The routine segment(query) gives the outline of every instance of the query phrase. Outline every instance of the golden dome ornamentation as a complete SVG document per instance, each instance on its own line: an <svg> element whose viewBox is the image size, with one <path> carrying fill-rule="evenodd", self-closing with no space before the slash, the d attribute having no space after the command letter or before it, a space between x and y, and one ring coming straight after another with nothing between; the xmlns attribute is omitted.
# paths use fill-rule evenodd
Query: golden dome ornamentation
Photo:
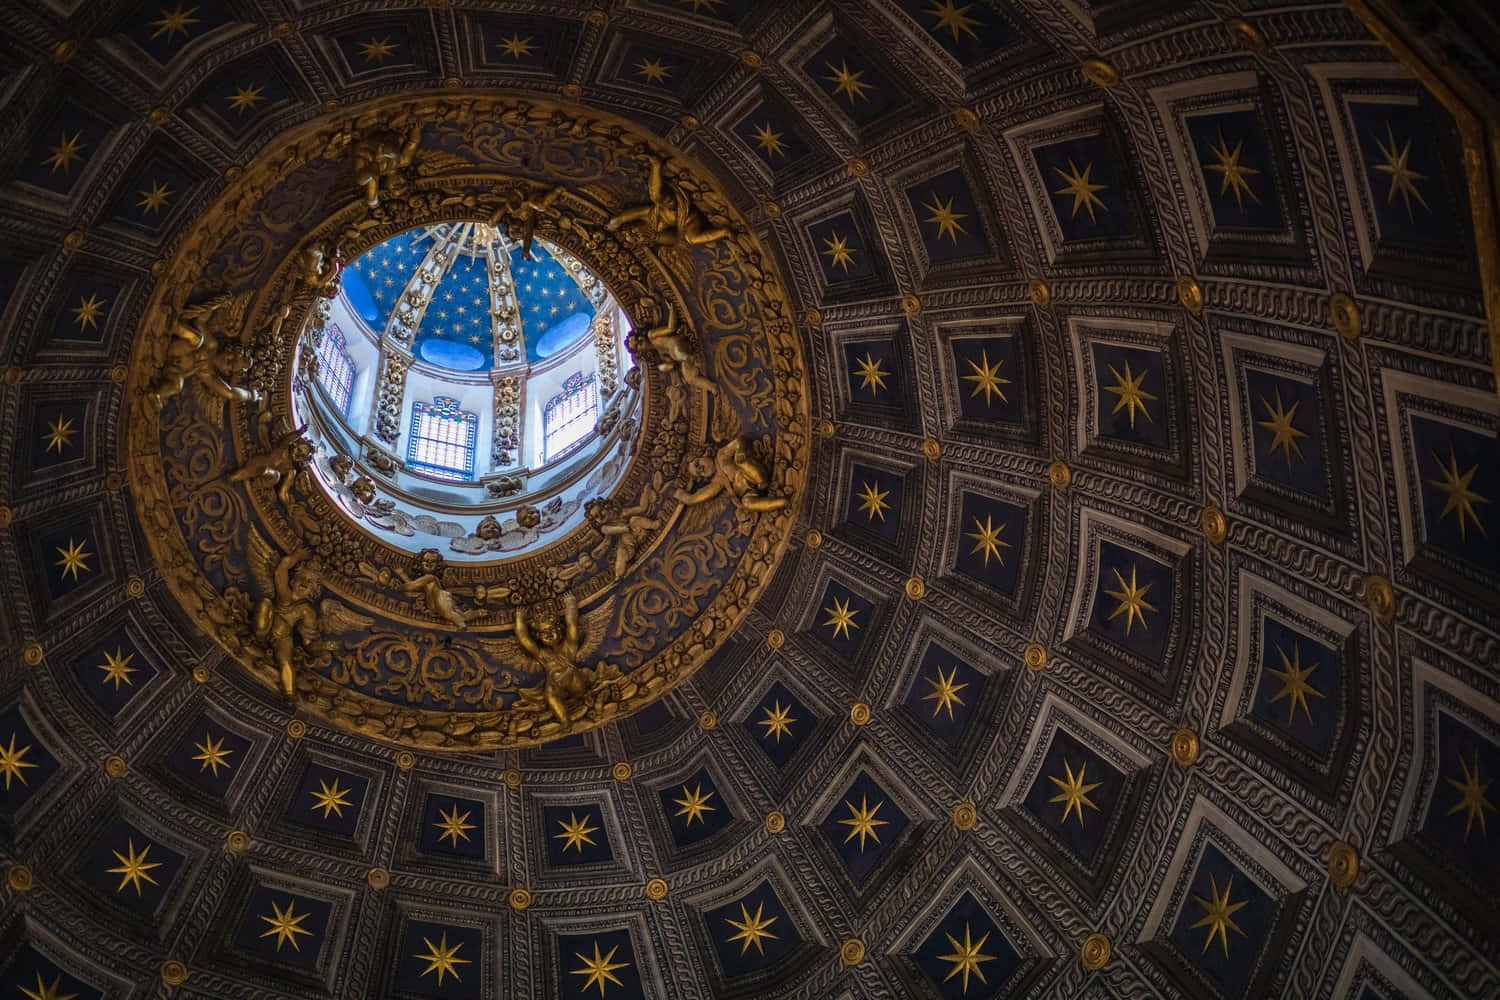
<svg viewBox="0 0 1500 1000"><path fill-rule="evenodd" d="M920 314L922 310L922 303L920 297L912 293L905 293L900 298L900 307L903 313L909 316L915 316Z"/></svg>
<svg viewBox="0 0 1500 1000"><path fill-rule="evenodd" d="M1361 318L1358 306L1352 297L1342 292L1337 292L1330 298L1329 309L1330 319L1333 326L1340 335L1349 340L1356 340L1361 334Z"/></svg>
<svg viewBox="0 0 1500 1000"><path fill-rule="evenodd" d="M953 115L956 122L963 128L971 131L977 128L980 122L979 116L973 110L966 107L958 107L953 110Z"/></svg>
<svg viewBox="0 0 1500 1000"><path fill-rule="evenodd" d="M1192 315L1201 315L1203 311L1205 302L1202 289L1194 279L1184 276L1177 279L1176 290L1179 301Z"/></svg>
<svg viewBox="0 0 1500 1000"><path fill-rule="evenodd" d="M1226 26L1233 36L1246 48L1252 51L1264 51L1268 46L1268 42L1264 34L1257 28L1246 20L1235 18L1226 22Z"/></svg>
<svg viewBox="0 0 1500 1000"><path fill-rule="evenodd" d="M669 892L669 886L665 879L656 877L649 880L645 886L645 894L647 898L653 901L660 901L665 899Z"/></svg>
<svg viewBox="0 0 1500 1000"><path fill-rule="evenodd" d="M760 53L754 50L746 49L741 52L740 56L740 60L743 65L753 70L761 69L763 62L763 58Z"/></svg>
<svg viewBox="0 0 1500 1000"><path fill-rule="evenodd" d="M517 769L512 768L505 771L503 777L503 782L508 788L515 789L520 788L523 783L523 775L521 771Z"/></svg>
<svg viewBox="0 0 1500 1000"><path fill-rule="evenodd" d="M1327 867L1330 880L1336 889L1343 890L1350 888L1357 879L1359 867L1358 854L1354 847L1346 841L1338 840L1331 846L1327 862Z"/></svg>
<svg viewBox="0 0 1500 1000"><path fill-rule="evenodd" d="M1100 87L1109 88L1117 84L1120 78L1117 70L1111 64L1099 59L1086 59L1082 65L1082 72L1086 79Z"/></svg>
<svg viewBox="0 0 1500 1000"><path fill-rule="evenodd" d="M774 835L782 833L785 829L786 823L785 817L783 813L779 811L773 811L767 814L764 823L765 830L769 833Z"/></svg>
<svg viewBox="0 0 1500 1000"><path fill-rule="evenodd" d="M285 730L289 738L296 740L303 738L306 735L307 729L306 723L300 719L292 719L286 725Z"/></svg>
<svg viewBox="0 0 1500 1000"><path fill-rule="evenodd" d="M525 911L532 905L533 899L532 893L526 888L518 887L511 890L508 896L508 902L511 908L519 912Z"/></svg>
<svg viewBox="0 0 1500 1000"><path fill-rule="evenodd" d="M816 529L809 529L806 534L804 539L806 544L809 548L816 549L822 546L824 539L822 533Z"/></svg>
<svg viewBox="0 0 1500 1000"><path fill-rule="evenodd" d="M200 664L194 667L192 671L192 676L195 682L202 684L208 681L210 673L207 667Z"/></svg>
<svg viewBox="0 0 1500 1000"><path fill-rule="evenodd" d="M1080 949L1080 960L1087 971L1095 971L1103 967L1108 961L1111 955L1111 941L1106 935L1096 932L1086 937Z"/></svg>
<svg viewBox="0 0 1500 1000"><path fill-rule="evenodd" d="M921 448L923 454L929 461L936 461L940 459L943 453L942 445L936 438L928 438L923 441Z"/></svg>
<svg viewBox="0 0 1500 1000"><path fill-rule="evenodd" d="M1362 589L1362 595L1368 608L1379 622L1386 623L1394 618L1396 607L1396 597L1393 587L1385 577L1378 575L1370 575L1365 578Z"/></svg>
<svg viewBox="0 0 1500 1000"><path fill-rule="evenodd" d="M169 987L181 985L188 979L189 974L186 965L179 960L169 959L160 966L160 975L163 983Z"/></svg>
<svg viewBox="0 0 1500 1000"><path fill-rule="evenodd" d="M849 713L851 722L856 726L863 726L869 723L872 716L872 711L869 705L861 702L856 702L851 708Z"/></svg>
<svg viewBox="0 0 1500 1000"><path fill-rule="evenodd" d="M784 632L780 629L772 629L767 635L766 639L768 647L774 650L779 649L785 644L786 636Z"/></svg>
<svg viewBox="0 0 1500 1000"><path fill-rule="evenodd" d="M1173 760L1178 764L1184 767L1189 767L1195 763L1199 754L1199 742L1197 734L1191 728L1181 727L1173 735L1170 742L1170 753Z"/></svg>
<svg viewBox="0 0 1500 1000"><path fill-rule="evenodd" d="M29 642L23 648L22 655L23 661L26 665L35 667L42 663L44 655L44 651L42 645L36 642Z"/></svg>
<svg viewBox="0 0 1500 1000"><path fill-rule="evenodd" d="M623 782L630 780L633 774L633 770L630 764L622 761L613 765L611 772L612 776L616 781Z"/></svg>
<svg viewBox="0 0 1500 1000"><path fill-rule="evenodd" d="M906 581L904 588L904 592L908 598L915 601L923 599L926 593L925 583L921 577L913 576Z"/></svg>
<svg viewBox="0 0 1500 1000"><path fill-rule="evenodd" d="M249 838L247 834L239 830L233 830L227 835L225 845L226 849L232 853L236 853L245 850L249 845Z"/></svg>
<svg viewBox="0 0 1500 1000"><path fill-rule="evenodd" d="M366 878L367 883L371 889L378 891L383 890L389 886L390 882L390 874L388 870L382 867L377 866L369 869Z"/></svg>
<svg viewBox="0 0 1500 1000"><path fill-rule="evenodd" d="M1045 307L1050 304L1052 296L1050 288L1045 282L1039 279L1029 279L1028 284L1028 296L1033 305L1040 307Z"/></svg>
<svg viewBox="0 0 1500 1000"><path fill-rule="evenodd" d="M1204 507L1200 513L1200 526L1207 540L1215 545L1223 543L1227 536L1227 521L1222 511L1216 506L1210 504Z"/></svg>
<svg viewBox="0 0 1500 1000"><path fill-rule="evenodd" d="M712 710L704 710L698 717L698 725L701 730L712 730L717 727L718 721L716 713Z"/></svg>
<svg viewBox="0 0 1500 1000"><path fill-rule="evenodd" d="M1023 662L1027 669L1034 672L1038 672L1046 668L1048 661L1048 655L1046 647L1041 643L1033 641L1026 644L1023 651Z"/></svg>
<svg viewBox="0 0 1500 1000"><path fill-rule="evenodd" d="M1046 470L1047 478L1055 490L1062 491L1068 489L1071 484L1071 471L1066 463L1060 460L1053 460L1048 465Z"/></svg>
<svg viewBox="0 0 1500 1000"><path fill-rule="evenodd" d="M978 823L978 810L972 802L962 801L954 805L952 812L952 821L956 829L965 832L975 829Z"/></svg>
<svg viewBox="0 0 1500 1000"><path fill-rule="evenodd" d="M105 771L111 778L118 779L123 778L128 771L128 767L124 758L119 755L110 755L105 762Z"/></svg>
<svg viewBox="0 0 1500 1000"><path fill-rule="evenodd" d="M7 883L12 890L23 893L32 890L34 883L33 873L27 865L17 863L10 866L7 872Z"/></svg>
<svg viewBox="0 0 1500 1000"><path fill-rule="evenodd" d="M840 950L840 960L846 966L853 966L864 960L866 949L864 942L858 938L848 938L842 944Z"/></svg>
<svg viewBox="0 0 1500 1000"><path fill-rule="evenodd" d="M416 758L412 752L403 750L398 753L395 760L396 765L399 770L405 771L409 771L415 766Z"/></svg>

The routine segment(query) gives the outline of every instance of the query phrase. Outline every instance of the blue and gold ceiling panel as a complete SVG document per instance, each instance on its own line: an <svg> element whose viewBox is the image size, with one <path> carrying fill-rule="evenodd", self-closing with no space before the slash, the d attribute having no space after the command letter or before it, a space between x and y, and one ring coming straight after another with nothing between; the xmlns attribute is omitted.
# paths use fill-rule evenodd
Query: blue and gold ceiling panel
<svg viewBox="0 0 1500 1000"><path fill-rule="evenodd" d="M43 122L28 155L19 165L14 175L16 180L52 195L66 198L73 195L80 181L97 166L106 162L111 133L114 129L103 101L86 106L67 100L58 106Z"/></svg>
<svg viewBox="0 0 1500 1000"><path fill-rule="evenodd" d="M485 949L485 929L479 926L411 917L402 920L393 985L399 996L445 1000L488 995L486 984L493 988L490 956Z"/></svg>
<svg viewBox="0 0 1500 1000"><path fill-rule="evenodd" d="M189 859L159 836L146 832L122 817L112 817L93 825L97 830L91 846L83 855L75 875L103 905L121 909L141 921L155 922L170 898L178 894L177 876Z"/></svg>
<svg viewBox="0 0 1500 1000"><path fill-rule="evenodd" d="M1119 515L1085 507L1081 513L1073 603L1065 636L1070 646L1151 698L1172 699L1184 669L1185 654L1198 627L1199 601L1192 598L1198 573L1192 545L1152 530Z"/></svg>
<svg viewBox="0 0 1500 1000"><path fill-rule="evenodd" d="M1077 432L1079 447L1090 456L1124 462L1148 474L1186 479L1191 469L1193 439L1185 433L1189 386L1179 347L1181 329L1162 319L1073 317L1069 318L1081 405Z"/></svg>
<svg viewBox="0 0 1500 1000"><path fill-rule="evenodd" d="M555 868L606 865L617 860L610 839L610 825L605 822L604 809L598 802L581 800L564 804L548 804L541 809L541 835L544 839L548 864ZM703 824L703 817L713 814L706 811L713 799L707 794L701 794L703 811L693 829L695 835ZM684 798L689 793L679 791Z"/></svg>
<svg viewBox="0 0 1500 1000"><path fill-rule="evenodd" d="M176 145L165 139L152 139L136 157L135 167L118 186L113 200L105 212L110 221L119 224L132 233L142 233L155 240L172 228L179 217L178 212L191 203L199 187L208 178L205 169Z"/></svg>
<svg viewBox="0 0 1500 1000"><path fill-rule="evenodd" d="M1126 796L1129 775L1104 758L1086 743L1072 736L1066 729L1057 728L1053 734L1034 779L1021 800L1021 806L1052 838L1086 866L1093 866L1118 828L1119 813Z"/></svg>
<svg viewBox="0 0 1500 1000"><path fill-rule="evenodd" d="M975 657L955 652L938 641L930 640L913 666L901 705L916 723L951 753L958 751L969 733L971 724L988 704L987 694L990 678L974 664Z"/></svg>
<svg viewBox="0 0 1500 1000"><path fill-rule="evenodd" d="M844 379L839 396L846 401L846 417L885 426L908 428L916 423L914 408L917 402L907 344L893 336L871 337L863 330L842 340L839 356L843 363Z"/></svg>
<svg viewBox="0 0 1500 1000"><path fill-rule="evenodd" d="M104 266L88 260L82 260L67 272L53 298L55 306L49 320L38 331L38 349L59 350L73 348L80 344L101 349L112 338L123 319L130 289L124 279L114 274Z"/></svg>
<svg viewBox="0 0 1500 1000"><path fill-rule="evenodd" d="M470 58L476 67L483 70L563 76L579 40L576 25L546 18L532 17L521 19L472 13L467 15Z"/></svg>
<svg viewBox="0 0 1500 1000"><path fill-rule="evenodd" d="M908 491L908 477L912 477L912 470L894 470L882 464L862 460L863 456L851 456L847 463L841 507L842 515L840 529L858 539L873 540L876 544L893 549L900 542L905 531L912 527L913 519L905 501Z"/></svg>
<svg viewBox="0 0 1500 1000"><path fill-rule="evenodd" d="M1018 946L989 909L972 892L966 890L950 903L943 905L934 926L911 954L929 995L949 1000L992 1000L997 997L1017 995L1014 980L1027 964L1024 946Z"/></svg>
<svg viewBox="0 0 1500 1000"><path fill-rule="evenodd" d="M365 16L357 20L334 26L319 38L338 78L347 84L412 75L426 77L437 72L439 64L429 18L390 18Z"/></svg>
<svg viewBox="0 0 1500 1000"><path fill-rule="evenodd" d="M1348 66L1310 66L1330 109L1331 138L1339 153L1341 205L1353 227L1356 291L1439 307L1454 294L1472 295L1480 284L1459 129L1446 108L1411 79L1368 74Z"/></svg>
<svg viewBox="0 0 1500 1000"><path fill-rule="evenodd" d="M1173 894L1173 910L1166 915L1160 935L1147 946L1148 953L1158 960L1183 989L1234 998L1264 995L1275 968L1274 958L1287 928L1285 919L1294 907L1283 902L1284 888L1263 872L1254 871L1240 852L1223 849L1210 838L1185 865L1178 891Z"/></svg>
<svg viewBox="0 0 1500 1000"><path fill-rule="evenodd" d="M306 95L306 86L283 50L277 45L271 44L225 67L202 84L189 99L191 111L232 142L239 142L265 124L277 114L291 107Z"/></svg>
<svg viewBox="0 0 1500 1000"><path fill-rule="evenodd" d="M644 35L622 33L613 37L601 64L600 76L602 81L656 97L665 97L687 102L710 87L729 63L707 51L683 44L663 45L662 39Z"/></svg>
<svg viewBox="0 0 1500 1000"><path fill-rule="evenodd" d="M74 659L71 670L78 684L98 708L112 720L121 715L125 708L148 690L160 672L153 664L153 658L133 636L132 629L122 624Z"/></svg>
<svg viewBox="0 0 1500 1000"><path fill-rule="evenodd" d="M825 96L827 104L856 129L867 129L901 110L908 101L891 72L873 52L874 47L864 44L845 34L836 34L825 42L802 63L800 68L808 82Z"/></svg>
<svg viewBox="0 0 1500 1000"><path fill-rule="evenodd" d="M877 241L866 234L874 231L865 221L865 215L858 205L851 205L841 211L807 225L807 239L818 262L827 293L833 297L884 283L884 265Z"/></svg>
<svg viewBox="0 0 1500 1000"><path fill-rule="evenodd" d="M732 130L739 140L773 176L798 165L817 148L821 152L821 145L801 119L772 90L760 90L733 125Z"/></svg>
<svg viewBox="0 0 1500 1000"><path fill-rule="evenodd" d="M1187 117L1187 129L1196 157L1210 210L1214 232L1245 231L1283 232L1287 226L1286 214L1277 185L1271 150L1257 111L1251 109L1213 112Z"/></svg>
<svg viewBox="0 0 1500 1000"><path fill-rule="evenodd" d="M25 810L27 803L40 793L60 767L58 759L53 755L19 706L14 706L0 715L0 814L14 826L16 817Z"/></svg>
<svg viewBox="0 0 1500 1000"><path fill-rule="evenodd" d="M30 579L39 605L46 615L54 616L98 596L112 586L117 586L114 535L104 529L105 512L98 506L91 509L72 508L43 515L31 522L28 529L29 543L25 548L30 566Z"/></svg>
<svg viewBox="0 0 1500 1000"><path fill-rule="evenodd" d="M1451 121L1432 101L1397 102L1373 101L1350 101L1348 112L1359 146L1359 154L1381 245L1412 251L1456 255L1465 248L1468 219L1458 215L1453 183L1457 178L1445 156Z"/></svg>
<svg viewBox="0 0 1500 1000"><path fill-rule="evenodd" d="M304 766L285 809L285 819L302 827L344 839L354 839L360 832L371 782L367 776L310 759Z"/></svg>
<svg viewBox="0 0 1500 1000"><path fill-rule="evenodd" d="M1482 568L1492 575L1500 575L1500 447L1493 429L1415 416L1410 420L1410 447L1416 457L1417 473L1423 486L1417 505L1421 512L1420 531L1424 544Z"/></svg>
<svg viewBox="0 0 1500 1000"><path fill-rule="evenodd" d="M1426 847L1450 862L1456 862L1492 908L1495 893L1500 892L1500 876L1494 863L1496 843L1500 841L1500 793L1491 790L1495 778L1500 775L1500 745L1493 722L1486 728L1457 717L1453 712L1437 712L1435 765L1430 785L1420 793L1426 798L1426 810L1420 817L1419 836Z"/></svg>
<svg viewBox="0 0 1500 1000"><path fill-rule="evenodd" d="M812 738L821 720L808 705L781 682L776 680L767 690L740 724L778 770L785 767Z"/></svg>
<svg viewBox="0 0 1500 1000"><path fill-rule="evenodd" d="M1021 604L1024 563L1030 550L1028 532L1035 497L1029 503L1019 496L1004 498L964 488L959 494L950 560L951 571L976 584L1005 596L1013 604Z"/></svg>
<svg viewBox="0 0 1500 1000"><path fill-rule="evenodd" d="M948 156L944 162L952 163L956 158L962 165L905 186L904 195L925 253L929 279L933 271L957 263L989 260L995 256L995 248L987 231L991 225L974 192L979 189L963 161L967 158Z"/></svg>
<svg viewBox="0 0 1500 1000"><path fill-rule="evenodd" d="M892 794L885 790L867 770L861 769L839 795L829 800L830 806L817 825L832 852L842 864L850 879L857 885L864 884L882 863L898 854L905 845L902 838L913 822Z"/></svg>
<svg viewBox="0 0 1500 1000"><path fill-rule="evenodd" d="M179 55L196 47L197 43L223 28L241 21L233 4L225 0L149 0L134 6L117 28L120 34L162 66L168 65Z"/></svg>
<svg viewBox="0 0 1500 1000"><path fill-rule="evenodd" d="M1315 284L1320 281L1307 232L1308 210L1301 163L1294 154L1293 125L1274 82L1254 72L1243 71L1153 87L1150 93L1160 111L1170 154L1179 176L1192 181L1185 185L1188 229L1196 251L1196 269L1200 275L1257 276Z"/></svg>
<svg viewBox="0 0 1500 1000"><path fill-rule="evenodd" d="M640 961L629 929L620 929L576 934L557 934L556 941L560 991L559 996L568 1000L587 1000L602 997L606 1000L645 1000L646 996Z"/></svg>
<svg viewBox="0 0 1500 1000"><path fill-rule="evenodd" d="M98 450L95 427L98 419L99 397L86 392L75 380L66 386L23 387L24 407L30 415L28 434L29 446L22 454L23 460L15 470L18 484L37 479L54 481L57 477L88 470L94 465Z"/></svg>
<svg viewBox="0 0 1500 1000"><path fill-rule="evenodd" d="M1321 505L1326 504L1332 492L1331 471L1327 459L1326 438L1323 418L1326 408L1320 403L1319 392L1322 387L1316 373L1268 370L1246 366L1241 383L1242 405L1255 416L1248 434L1254 444L1250 452L1252 476L1313 499Z"/></svg>
<svg viewBox="0 0 1500 1000"><path fill-rule="evenodd" d="M336 949L329 944L334 932L335 903L331 899L301 886L290 888L252 876L242 891L228 896L229 909L236 911L230 945L236 952L271 972L290 970L316 974L324 973Z"/></svg>
<svg viewBox="0 0 1500 1000"><path fill-rule="evenodd" d="M0 994L11 997L45 1000L104 1000L105 993L69 972L28 944L17 951L0 974Z"/></svg>
<svg viewBox="0 0 1500 1000"><path fill-rule="evenodd" d="M253 773L257 755L253 740L205 711L194 718L165 757L165 766L170 773L196 791L216 802L226 806L246 789L242 777Z"/></svg>
<svg viewBox="0 0 1500 1000"><path fill-rule="evenodd" d="M1496 461L1500 453L1500 423L1492 391L1445 385L1419 374L1387 369L1383 374L1383 423L1390 437L1400 525L1401 557L1413 584L1458 592L1481 604L1500 580L1500 479Z"/></svg>
<svg viewBox="0 0 1500 1000"><path fill-rule="evenodd" d="M946 52L966 68L993 61L1006 49L1021 42L1023 37L1013 24L992 7L974 0L899 0L900 8L914 21Z"/></svg>
<svg viewBox="0 0 1500 1000"><path fill-rule="evenodd" d="M814 605L806 614L803 628L847 667L856 666L864 649L872 646L882 624L879 604L873 599L836 580L829 579L815 595Z"/></svg>
<svg viewBox="0 0 1500 1000"><path fill-rule="evenodd" d="M940 369L943 373L943 398L952 431L978 444L991 444L998 440L1027 444L1039 443L1040 426L1036 380L1039 369L1032 357L1033 332L1029 317L1009 316L982 323L940 326L938 339L941 345Z"/></svg>
<svg viewBox="0 0 1500 1000"><path fill-rule="evenodd" d="M1362 673L1352 666L1367 659L1367 637L1348 619L1351 612L1322 593L1303 598L1243 567L1234 581L1234 599L1239 607L1240 634L1235 645L1236 661L1223 711L1221 731L1231 752L1249 751L1251 763L1264 767L1266 762L1296 777L1298 794L1314 805L1344 801L1350 793L1353 777L1347 763L1363 733L1368 693Z"/></svg>
<svg viewBox="0 0 1500 1000"><path fill-rule="evenodd" d="M685 778L671 783L657 791L662 817L673 844L679 849L692 847L718 834L731 824L736 818L721 790L721 782L716 780L706 767L701 766Z"/></svg>
<svg viewBox="0 0 1500 1000"><path fill-rule="evenodd" d="M768 879L763 880L725 904L703 911L703 923L724 980L730 983L761 978L794 957L804 941L798 925L781 896L785 889L780 889Z"/></svg>
<svg viewBox="0 0 1500 1000"><path fill-rule="evenodd" d="M1149 224L1134 154L1113 114L1100 106L1065 112L1009 130L1004 136L1021 170L1021 179L1031 200L1031 211L1049 261L1054 264L1070 264L1103 259L1128 270L1138 270L1158 256L1157 238Z"/></svg>
<svg viewBox="0 0 1500 1000"><path fill-rule="evenodd" d="M487 808L485 801L447 793L442 790L428 790L424 796L420 827L416 840L419 851L432 856L477 861L483 861L494 833L489 823L492 810Z"/></svg>

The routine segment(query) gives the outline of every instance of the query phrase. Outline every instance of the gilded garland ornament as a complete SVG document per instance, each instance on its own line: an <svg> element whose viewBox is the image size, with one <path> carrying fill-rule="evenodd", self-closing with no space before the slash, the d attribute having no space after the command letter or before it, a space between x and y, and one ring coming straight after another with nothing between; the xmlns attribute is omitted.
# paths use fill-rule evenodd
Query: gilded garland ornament
<svg viewBox="0 0 1500 1000"><path fill-rule="evenodd" d="M414 98L332 113L283 140L239 175L166 263L138 333L130 368L129 483L164 581L186 612L248 670L302 713L388 741L434 749L471 750L530 745L605 722L651 701L690 674L740 622L786 548L806 472L810 428L801 342L769 257L705 171L656 138L596 111L511 97L454 95ZM350 511L375 502L375 486L398 462L387 443L353 456L326 454L298 420L294 395L316 369L310 352L346 262L392 236L424 226L467 221L497 227L524 249L540 238L599 277L640 333L627 343L636 366L623 379L642 393L628 458L614 488L568 529L510 557L478 534L462 560L398 548ZM549 516L501 485L488 499L525 531ZM332 486L311 471L338 463Z"/></svg>

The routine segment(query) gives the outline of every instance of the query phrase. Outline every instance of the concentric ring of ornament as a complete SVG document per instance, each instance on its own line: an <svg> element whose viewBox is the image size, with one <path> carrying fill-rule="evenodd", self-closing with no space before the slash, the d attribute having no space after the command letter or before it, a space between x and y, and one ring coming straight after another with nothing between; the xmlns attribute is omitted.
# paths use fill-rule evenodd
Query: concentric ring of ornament
<svg viewBox="0 0 1500 1000"><path fill-rule="evenodd" d="M432 96L331 117L298 131L245 171L188 235L155 288L131 361L130 481L157 563L184 610L262 681L332 723L390 741L441 749L468 750L533 744L607 721L660 695L706 660L750 608L786 547L806 469L809 422L801 347L780 288L755 237L702 170L656 139L596 112L513 98ZM638 331L631 344L645 392L639 450L612 496L600 499L582 526L521 558L447 566L436 549L413 556L358 530L303 470L311 455L289 420L294 332L336 287L336 262L416 225L479 218L548 240L583 262L608 285Z"/></svg>

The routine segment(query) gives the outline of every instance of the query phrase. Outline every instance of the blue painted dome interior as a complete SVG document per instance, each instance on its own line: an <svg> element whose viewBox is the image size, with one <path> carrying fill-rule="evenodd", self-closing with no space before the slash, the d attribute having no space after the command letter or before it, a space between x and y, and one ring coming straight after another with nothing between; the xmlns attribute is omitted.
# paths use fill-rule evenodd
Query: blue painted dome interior
<svg viewBox="0 0 1500 1000"><path fill-rule="evenodd" d="M535 243L531 262L522 259L520 249L502 234L476 225L461 224L408 231L367 250L345 272L343 291L352 311L368 324L377 336L384 332L408 288L416 290L427 300L411 344L417 358L454 371L486 371L495 363L497 327L491 311L491 290L504 283L503 272L509 270L515 291L527 361L534 362L563 350L587 333L594 314L592 304L569 273L544 244ZM423 266L440 274L428 300L423 282L416 280Z"/></svg>

